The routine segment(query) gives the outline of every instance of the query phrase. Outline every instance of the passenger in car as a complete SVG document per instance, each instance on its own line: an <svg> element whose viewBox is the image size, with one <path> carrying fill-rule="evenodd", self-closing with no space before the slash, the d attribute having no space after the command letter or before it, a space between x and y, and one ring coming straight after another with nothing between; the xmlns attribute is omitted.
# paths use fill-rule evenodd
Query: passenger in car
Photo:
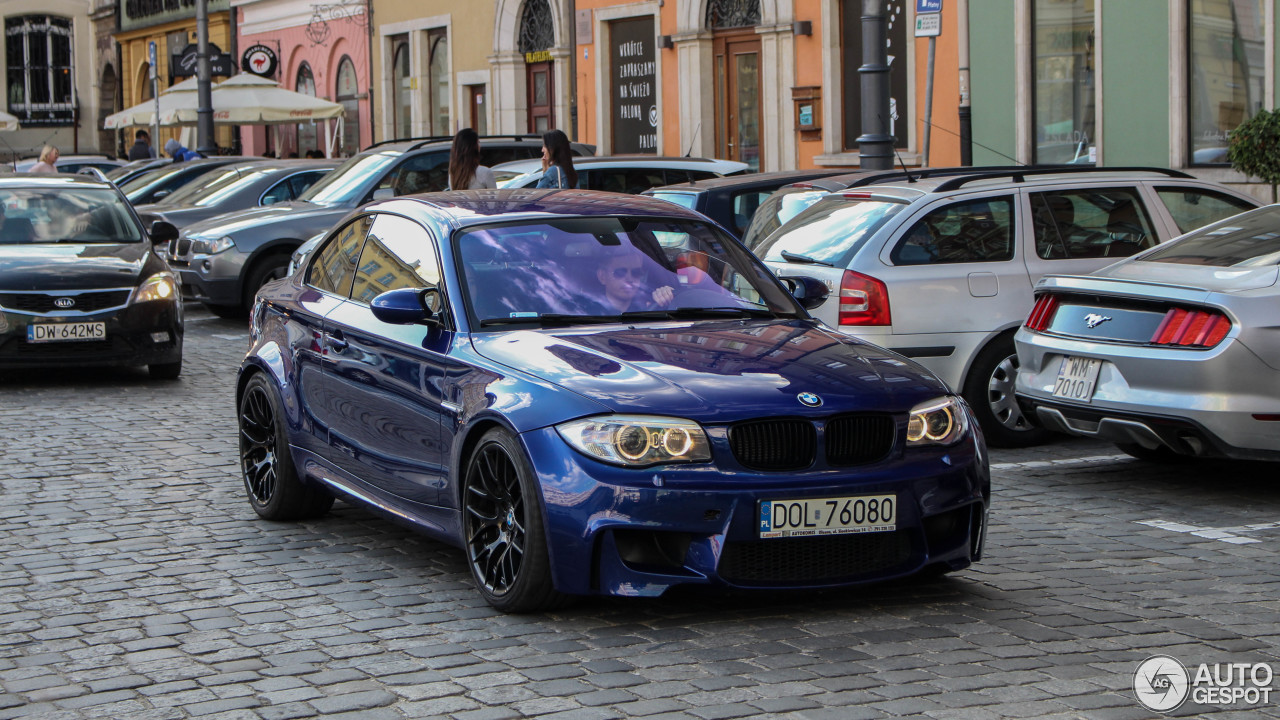
<svg viewBox="0 0 1280 720"><path fill-rule="evenodd" d="M19 217L6 218L5 198L0 198L0 243L9 244L17 244L31 242L34 237L33 227L28 219Z"/></svg>

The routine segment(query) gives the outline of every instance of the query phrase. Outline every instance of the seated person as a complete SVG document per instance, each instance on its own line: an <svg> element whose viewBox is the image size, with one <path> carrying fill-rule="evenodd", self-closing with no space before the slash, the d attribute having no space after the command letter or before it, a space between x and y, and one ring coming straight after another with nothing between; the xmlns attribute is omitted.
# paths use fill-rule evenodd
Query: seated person
<svg viewBox="0 0 1280 720"><path fill-rule="evenodd" d="M0 244L16 244L32 242L35 238L32 224L27 218L18 217L6 218L5 202L0 198Z"/></svg>
<svg viewBox="0 0 1280 720"><path fill-rule="evenodd" d="M56 242L78 238L89 229L90 219L89 213L81 212L72 204L57 198L52 198L47 202L46 209L49 220L41 224L40 234L43 239L52 242Z"/></svg>
<svg viewBox="0 0 1280 720"><path fill-rule="evenodd" d="M603 314L610 314L666 308L674 298L674 288L670 285L661 286L651 292L646 291L651 268L657 265L639 250L624 246L605 255L596 272L596 278L603 288L605 309Z"/></svg>

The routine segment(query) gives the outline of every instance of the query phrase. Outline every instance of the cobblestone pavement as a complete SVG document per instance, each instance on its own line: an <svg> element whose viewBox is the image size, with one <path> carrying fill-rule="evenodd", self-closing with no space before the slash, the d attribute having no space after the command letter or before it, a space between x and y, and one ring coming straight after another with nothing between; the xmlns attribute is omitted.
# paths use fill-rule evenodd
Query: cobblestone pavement
<svg viewBox="0 0 1280 720"><path fill-rule="evenodd" d="M141 371L4 373L0 382L0 718L516 718L858 718L906 716L967 719L1003 717L1138 718L1155 715L1138 704L1130 686L1140 660L1163 652L1194 668L1198 663L1277 662L1280 621L1277 549L1280 545L1280 492L1275 466L1223 463L1143 464L1099 443L1064 441L1037 449L993 452L994 502L987 560L948 578L818 594L727 597L687 594L655 600L589 600L547 615L505 616L488 609L473 590L460 553L340 502L326 519L298 524L260 522L243 499L237 469L231 378L248 339L243 324L194 313L189 325L186 370L178 382L153 382ZM1280 715L1279 697L1262 705L1202 706L1188 702L1173 715Z"/></svg>

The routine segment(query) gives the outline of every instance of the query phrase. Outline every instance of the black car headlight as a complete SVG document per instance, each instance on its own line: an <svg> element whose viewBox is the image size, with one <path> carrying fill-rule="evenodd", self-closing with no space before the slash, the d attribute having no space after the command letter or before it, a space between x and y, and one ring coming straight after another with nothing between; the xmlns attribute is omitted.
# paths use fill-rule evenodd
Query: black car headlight
<svg viewBox="0 0 1280 720"><path fill-rule="evenodd" d="M705 433L697 423L684 419L637 415L612 415L573 421L556 426L557 431L565 441L584 454L609 463L625 466L643 466L668 463L708 461L711 457L709 446Z"/></svg>
<svg viewBox="0 0 1280 720"><path fill-rule="evenodd" d="M907 446L940 445L950 445L959 441L965 434L968 428L967 412L959 398L948 396L921 403L912 408L909 414L907 433Z"/></svg>
<svg viewBox="0 0 1280 720"><path fill-rule="evenodd" d="M172 302L179 294L179 281L172 272L161 272L150 276L137 287L131 303L139 303L157 301L167 301Z"/></svg>

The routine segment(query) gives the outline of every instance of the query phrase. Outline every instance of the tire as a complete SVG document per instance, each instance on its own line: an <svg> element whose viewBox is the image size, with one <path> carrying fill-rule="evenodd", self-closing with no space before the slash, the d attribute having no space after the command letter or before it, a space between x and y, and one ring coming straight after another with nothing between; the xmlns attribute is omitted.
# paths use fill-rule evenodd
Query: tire
<svg viewBox="0 0 1280 720"><path fill-rule="evenodd" d="M1193 457L1181 455L1166 446L1162 445L1154 450L1135 443L1116 443L1116 447L1123 452L1137 459L1150 462L1164 464L1188 462L1195 459Z"/></svg>
<svg viewBox="0 0 1280 720"><path fill-rule="evenodd" d="M287 272L290 256L286 253L276 253L262 258L254 264L246 278L240 312L246 314L252 310L255 297L259 289L268 282L284 277Z"/></svg>
<svg viewBox="0 0 1280 720"><path fill-rule="evenodd" d="M151 378L157 380L175 380L179 378L182 368L182 361L180 357L178 361L167 363L149 364L148 371Z"/></svg>
<svg viewBox="0 0 1280 720"><path fill-rule="evenodd" d="M1014 396L1014 385L1018 363L1012 335L1005 335L997 338L981 351L969 371L962 393L972 408L984 433L987 444L994 447L1013 448L1037 445L1047 441L1052 435L1048 430L1034 425L1031 419L1023 414Z"/></svg>
<svg viewBox="0 0 1280 720"><path fill-rule="evenodd" d="M327 512L334 502L333 496L314 484L304 484L298 476L289 449L285 420L277 392L263 374L258 373L249 380L240 399L238 416L239 438L242 477L250 504L259 516L268 520L295 520L317 517Z"/></svg>
<svg viewBox="0 0 1280 720"><path fill-rule="evenodd" d="M245 317L246 313L241 307L233 305L222 305L203 303L204 307L217 317L225 319L240 319Z"/></svg>
<svg viewBox="0 0 1280 720"><path fill-rule="evenodd" d="M548 609L563 605L568 597L553 588L543 512L534 474L517 440L506 430L494 427L484 435L469 458L465 471L462 497L464 542L469 567L479 592L490 605L504 612L521 613Z"/></svg>

